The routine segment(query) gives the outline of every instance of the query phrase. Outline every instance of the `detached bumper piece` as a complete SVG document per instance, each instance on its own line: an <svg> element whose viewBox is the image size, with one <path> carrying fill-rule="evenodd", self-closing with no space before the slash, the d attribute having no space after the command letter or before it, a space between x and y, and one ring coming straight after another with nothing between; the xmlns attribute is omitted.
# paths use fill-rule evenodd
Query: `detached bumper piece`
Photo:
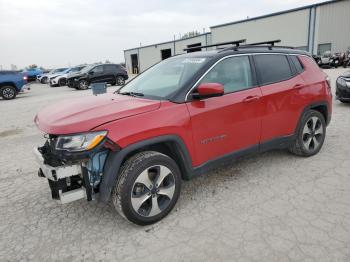
<svg viewBox="0 0 350 262"><path fill-rule="evenodd" d="M36 160L40 167L38 174L41 177L47 177L49 184L51 190L52 198L59 200L63 204L75 201L81 199L86 199L91 200L91 197L87 199L87 191L84 185L83 174L81 173L86 173L85 176L87 176L87 172L83 172L81 171L87 168L83 168L80 164L71 165L54 167L44 163L44 159L38 148L34 148L33 150Z"/></svg>

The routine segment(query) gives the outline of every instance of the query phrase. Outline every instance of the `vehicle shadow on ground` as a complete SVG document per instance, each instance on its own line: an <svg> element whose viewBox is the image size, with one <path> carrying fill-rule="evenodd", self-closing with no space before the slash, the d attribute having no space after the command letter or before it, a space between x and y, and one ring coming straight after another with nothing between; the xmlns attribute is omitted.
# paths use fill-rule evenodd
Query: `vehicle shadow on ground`
<svg viewBox="0 0 350 262"><path fill-rule="evenodd" d="M155 224L147 226L139 226L127 221L116 212L111 201L106 204L99 203L98 201L88 202L84 199L77 202L64 205L57 204L55 208L59 208L62 212L79 214L83 211L95 217L99 224L108 224L112 223L118 226L118 230L127 231L133 228L138 230L143 229L147 232L168 223L174 223L174 218L176 218L178 212L185 213L191 209L191 206L199 204L198 201L204 202L211 201L213 197L217 195L220 199L220 193L224 190L230 190L239 191L240 185L245 180L250 179L254 180L262 175L257 171L256 164L263 165L267 162L280 162L287 157L290 158L291 156L297 158L285 150L275 150L261 154L255 154L237 159L211 171L201 175L189 181L183 181L182 186L182 191L178 202L170 214L164 219Z"/></svg>

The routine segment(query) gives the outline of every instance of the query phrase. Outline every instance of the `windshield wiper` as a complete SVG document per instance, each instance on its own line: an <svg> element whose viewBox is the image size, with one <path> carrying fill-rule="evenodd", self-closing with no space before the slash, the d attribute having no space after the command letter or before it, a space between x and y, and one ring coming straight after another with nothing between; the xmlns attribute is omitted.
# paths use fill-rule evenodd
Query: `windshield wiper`
<svg viewBox="0 0 350 262"><path fill-rule="evenodd" d="M133 92L120 92L117 94L126 95L133 96L136 97L138 96L141 97L145 95L143 93Z"/></svg>

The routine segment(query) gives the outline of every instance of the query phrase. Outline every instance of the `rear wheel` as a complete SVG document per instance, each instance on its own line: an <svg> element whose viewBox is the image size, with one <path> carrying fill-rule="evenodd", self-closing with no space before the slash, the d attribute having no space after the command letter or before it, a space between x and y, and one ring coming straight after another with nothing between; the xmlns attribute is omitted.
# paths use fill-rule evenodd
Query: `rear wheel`
<svg viewBox="0 0 350 262"><path fill-rule="evenodd" d="M121 86L125 84L125 80L124 77L121 76L117 76L116 79L116 85Z"/></svg>
<svg viewBox="0 0 350 262"><path fill-rule="evenodd" d="M121 169L118 180L112 195L112 199L114 207L122 216L130 221L139 225L146 225L154 223L162 219L172 210L176 203L180 193L181 181L180 171L173 159L163 154L152 151L146 151L137 154L126 161Z"/></svg>
<svg viewBox="0 0 350 262"><path fill-rule="evenodd" d="M87 81L85 80L80 80L78 84L78 89L80 90L84 90L88 89L89 85Z"/></svg>
<svg viewBox="0 0 350 262"><path fill-rule="evenodd" d="M312 156L318 153L322 147L325 139L326 133L326 123L324 117L320 112L314 110L310 110L305 112L301 120L296 136L295 140L289 149L294 154L307 157Z"/></svg>
<svg viewBox="0 0 350 262"><path fill-rule="evenodd" d="M0 94L2 98L6 100L10 100L15 98L17 94L17 91L15 87L11 86L4 86L0 88Z"/></svg>
<svg viewBox="0 0 350 262"><path fill-rule="evenodd" d="M345 103L350 103L350 101L348 100L339 99L340 102Z"/></svg>

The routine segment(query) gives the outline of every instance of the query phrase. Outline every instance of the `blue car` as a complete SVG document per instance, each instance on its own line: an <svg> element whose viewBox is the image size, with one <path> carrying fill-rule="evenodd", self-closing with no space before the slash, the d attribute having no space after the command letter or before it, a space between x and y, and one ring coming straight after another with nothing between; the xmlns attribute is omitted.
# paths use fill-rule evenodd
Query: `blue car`
<svg viewBox="0 0 350 262"><path fill-rule="evenodd" d="M23 72L13 71L0 71L0 95L3 99L7 100L14 99L19 92L23 91L24 88L27 83L27 77Z"/></svg>
<svg viewBox="0 0 350 262"><path fill-rule="evenodd" d="M24 74L28 77L28 81L35 81L37 78L37 76L43 74L43 71L41 69L37 68L30 68L28 69L23 71Z"/></svg>

